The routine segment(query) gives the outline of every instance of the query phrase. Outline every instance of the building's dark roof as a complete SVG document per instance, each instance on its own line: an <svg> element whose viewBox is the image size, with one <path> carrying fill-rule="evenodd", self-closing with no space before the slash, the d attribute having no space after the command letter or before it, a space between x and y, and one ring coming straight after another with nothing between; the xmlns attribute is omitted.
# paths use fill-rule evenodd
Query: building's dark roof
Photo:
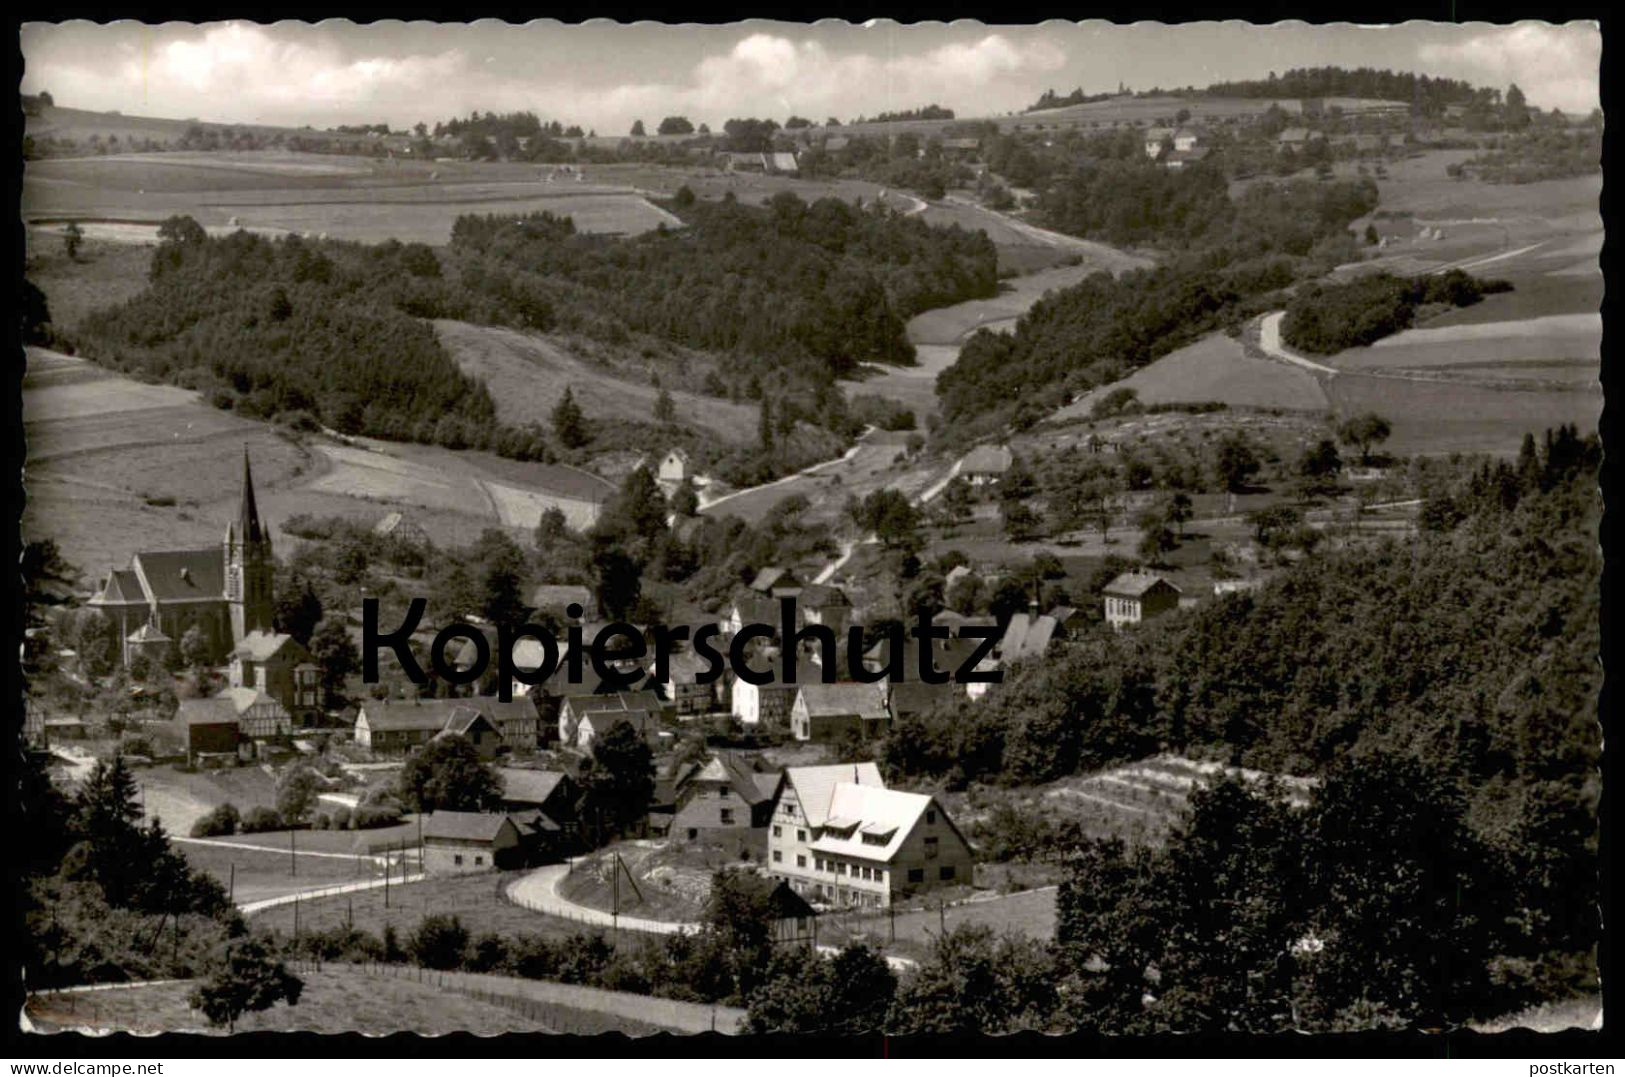
<svg viewBox="0 0 1625 1077"><path fill-rule="evenodd" d="M797 588L801 586L800 581L786 568L774 566L761 568L749 586L752 590L762 593L770 592L774 587L788 587Z"/></svg>
<svg viewBox="0 0 1625 1077"><path fill-rule="evenodd" d="M146 600L142 586L136 573L131 569L111 571L102 592L97 598L98 603L111 604L127 603L132 604L144 604Z"/></svg>
<svg viewBox="0 0 1625 1077"><path fill-rule="evenodd" d="M952 636L947 639L936 639L933 651L933 666L937 672L951 675L982 646L982 640ZM902 676L893 675L893 681L921 681L918 642L906 634L901 642ZM887 635L880 638L863 656L867 669L878 670L888 667L891 652L891 637Z"/></svg>
<svg viewBox="0 0 1625 1077"><path fill-rule="evenodd" d="M952 700L955 694L954 684L928 684L922 681L914 680L897 683L891 686L889 701L890 710L893 716L923 713Z"/></svg>
<svg viewBox="0 0 1625 1077"><path fill-rule="evenodd" d="M864 719L883 719L889 716L885 703L885 688L878 684L842 683L831 684L809 683L801 686L800 696L810 716L827 717L854 715Z"/></svg>
<svg viewBox="0 0 1625 1077"><path fill-rule="evenodd" d="M445 722L442 733L469 736L478 723L482 722L493 732L497 732L491 720L476 707L465 705L454 707Z"/></svg>
<svg viewBox="0 0 1625 1077"><path fill-rule="evenodd" d="M148 584L152 597L161 602L204 599L224 600L224 571L222 551L218 546L199 550L145 551L136 554L133 561Z"/></svg>
<svg viewBox="0 0 1625 1077"><path fill-rule="evenodd" d="M407 701L368 701L360 707L372 731L441 730L456 707L468 705L466 700L423 699Z"/></svg>
<svg viewBox="0 0 1625 1077"><path fill-rule="evenodd" d="M1141 597L1159 584L1172 588L1177 593L1181 590L1161 576L1140 572L1128 572L1120 575L1104 588L1104 593L1120 597Z"/></svg>
<svg viewBox="0 0 1625 1077"><path fill-rule="evenodd" d="M424 823L423 839L440 839L485 842L494 842L505 824L511 825L512 821L507 814L451 811L437 811L432 813Z"/></svg>
<svg viewBox="0 0 1625 1077"><path fill-rule="evenodd" d="M569 777L561 771L511 767L498 768L498 774L503 783L505 800L517 803L544 804Z"/></svg>
<svg viewBox="0 0 1625 1077"><path fill-rule="evenodd" d="M216 696L197 699L186 699L179 701L175 719L176 724L184 726L199 725L229 724L234 726L238 724L238 713L232 699Z"/></svg>

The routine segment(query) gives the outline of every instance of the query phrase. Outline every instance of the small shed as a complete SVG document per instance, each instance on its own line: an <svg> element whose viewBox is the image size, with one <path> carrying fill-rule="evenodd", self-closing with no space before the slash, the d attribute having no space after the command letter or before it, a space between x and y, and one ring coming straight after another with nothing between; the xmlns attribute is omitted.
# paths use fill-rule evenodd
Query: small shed
<svg viewBox="0 0 1625 1077"><path fill-rule="evenodd" d="M423 861L425 872L434 875L469 874L519 866L521 837L519 829L510 816L504 813L437 811L431 814L423 825Z"/></svg>

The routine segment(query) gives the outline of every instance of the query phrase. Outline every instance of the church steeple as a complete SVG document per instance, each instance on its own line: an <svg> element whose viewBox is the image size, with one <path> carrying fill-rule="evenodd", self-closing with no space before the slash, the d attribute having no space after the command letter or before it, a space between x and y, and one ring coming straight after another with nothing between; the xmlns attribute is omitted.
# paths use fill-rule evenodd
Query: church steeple
<svg viewBox="0 0 1625 1077"><path fill-rule="evenodd" d="M247 632L272 630L272 578L274 567L269 529L261 522L258 512L247 449L244 445L243 478L237 519L228 525L224 546L226 598L229 605L233 643L240 642Z"/></svg>
<svg viewBox="0 0 1625 1077"><path fill-rule="evenodd" d="M236 532L237 540L245 544L257 543L265 540L268 536L262 527L258 514L247 447L245 444L243 456L243 476Z"/></svg>

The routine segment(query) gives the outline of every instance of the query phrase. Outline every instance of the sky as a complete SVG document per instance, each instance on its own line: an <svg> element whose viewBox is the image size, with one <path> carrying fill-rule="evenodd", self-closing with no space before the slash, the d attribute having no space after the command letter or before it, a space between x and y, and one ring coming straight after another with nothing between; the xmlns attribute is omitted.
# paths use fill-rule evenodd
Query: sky
<svg viewBox="0 0 1625 1077"><path fill-rule="evenodd" d="M1598 106L1601 35L1596 23L1407 23L1385 27L1304 24L1051 22L1009 27L962 21L949 24L743 22L718 26L539 21L518 25L488 20L462 25L391 22L145 24L129 21L101 24L82 21L22 25L23 93L50 92L57 105L156 117L297 126L387 122L394 129L480 112L524 110L607 134L625 133L640 118L651 130L668 114L718 126L729 117L842 119L939 103L966 118L1021 111L1049 87L1059 92L1194 86L1312 66L1368 66L1457 78L1499 89L1517 83L1534 106L1584 113Z"/></svg>

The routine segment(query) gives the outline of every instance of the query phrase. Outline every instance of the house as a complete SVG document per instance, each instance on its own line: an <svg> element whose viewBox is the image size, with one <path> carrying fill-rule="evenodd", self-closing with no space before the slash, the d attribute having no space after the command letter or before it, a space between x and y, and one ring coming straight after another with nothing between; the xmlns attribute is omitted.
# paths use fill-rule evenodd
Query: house
<svg viewBox="0 0 1625 1077"><path fill-rule="evenodd" d="M1198 132L1188 129L1180 129L1172 135L1173 148L1176 153L1188 153L1198 148L1200 137Z"/></svg>
<svg viewBox="0 0 1625 1077"><path fill-rule="evenodd" d="M830 684L810 683L801 686L790 712L790 731L800 741L834 741L853 733L865 740L873 740L889 730L891 716L887 708L887 687L881 684L841 683Z"/></svg>
<svg viewBox="0 0 1625 1077"><path fill-rule="evenodd" d="M852 604L843 591L836 587L826 584L810 584L802 590L797 600L798 620L801 624L815 624L827 626L834 632L838 641L845 638L847 628L851 621Z"/></svg>
<svg viewBox="0 0 1625 1077"><path fill-rule="evenodd" d="M968 843L933 796L887 789L874 763L786 768L776 791L769 829L767 870L806 899L835 906L885 908L898 898L930 887L971 881L975 862Z"/></svg>
<svg viewBox="0 0 1625 1077"><path fill-rule="evenodd" d="M373 534L381 538L392 540L415 550L425 550L430 544L429 538L422 528L399 512L391 512L380 519L373 529Z"/></svg>
<svg viewBox="0 0 1625 1077"><path fill-rule="evenodd" d="M1188 150L1176 150L1169 154L1164 163L1169 169L1179 169L1198 163L1206 158L1210 152L1208 148L1199 146Z"/></svg>
<svg viewBox="0 0 1625 1077"><path fill-rule="evenodd" d="M1039 615L1034 612L1017 612L1010 618L998 647L999 658L1006 663L1043 657L1055 636L1058 625L1054 618L1048 615Z"/></svg>
<svg viewBox="0 0 1625 1077"><path fill-rule="evenodd" d="M541 811L553 820L563 823L573 822L580 791L578 784L565 772L558 770L546 770L515 767L497 767L497 774L503 785L502 807L510 812Z"/></svg>
<svg viewBox="0 0 1625 1077"><path fill-rule="evenodd" d="M278 738L287 738L293 731L293 718L280 701L262 689L226 687L215 698L229 701L237 717L241 740L261 743Z"/></svg>
<svg viewBox="0 0 1625 1077"><path fill-rule="evenodd" d="M581 606L583 616L599 616L596 600L590 588L577 584L542 584L533 589L528 600L534 610L553 613L568 622L567 608L573 604Z"/></svg>
<svg viewBox="0 0 1625 1077"><path fill-rule="evenodd" d="M788 174L793 175L798 173L798 165L796 155L791 152L774 152L766 156L766 172L777 174Z"/></svg>
<svg viewBox="0 0 1625 1077"><path fill-rule="evenodd" d="M228 683L234 688L261 689L276 699L289 714L297 727L307 728L315 724L320 712L320 672L308 650L290 635L256 629L245 636L232 651Z"/></svg>
<svg viewBox="0 0 1625 1077"><path fill-rule="evenodd" d="M1286 128L1277 136L1275 141L1278 150L1289 148L1301 150L1311 141L1324 139L1324 135L1302 127Z"/></svg>
<svg viewBox="0 0 1625 1077"><path fill-rule="evenodd" d="M578 745L581 722L590 714L623 713L627 715L642 715L644 719L659 715L663 709L657 693L646 689L598 694L571 694L563 699L558 712L558 732L561 745ZM608 729L608 724L599 721L600 732ZM633 724L640 724L642 720L635 720Z"/></svg>
<svg viewBox="0 0 1625 1077"><path fill-rule="evenodd" d="M658 466L656 477L658 484L669 493L669 488L674 488L692 478L692 466L687 452L680 448L673 448L661 460Z"/></svg>
<svg viewBox="0 0 1625 1077"><path fill-rule="evenodd" d="M1159 575L1135 571L1121 574L1103 589L1106 622L1114 628L1127 624L1137 623L1178 607L1181 593L1180 589Z"/></svg>
<svg viewBox="0 0 1625 1077"><path fill-rule="evenodd" d="M816 671L808 668L809 664L798 663L796 682L784 682L776 679L768 684L758 686L742 679L733 682L730 705L731 712L744 726L767 731L782 731L789 728L790 716L800 689L817 676Z"/></svg>
<svg viewBox="0 0 1625 1077"><path fill-rule="evenodd" d="M471 742L481 760L490 761L496 757L502 745L502 737L494 723L474 706L457 706L451 711L442 729L430 739L437 740L452 736L462 736Z"/></svg>
<svg viewBox="0 0 1625 1077"><path fill-rule="evenodd" d="M716 753L696 768L689 768L678 780L674 789L676 809L670 828L672 841L700 841L727 846L736 858L746 851L759 860L765 855L765 836L778 774L771 775L771 784L764 788L756 773L736 756L728 753Z"/></svg>
<svg viewBox="0 0 1625 1077"><path fill-rule="evenodd" d="M789 596L799 596L805 587L792 570L776 566L769 566L760 569L749 585L750 589L759 594L777 598Z"/></svg>
<svg viewBox="0 0 1625 1077"><path fill-rule="evenodd" d="M724 635L730 638L741 631L748 624L782 625L782 611L778 602L768 596L751 591L742 591L733 600L724 616L719 619L719 628Z"/></svg>
<svg viewBox="0 0 1625 1077"><path fill-rule="evenodd" d="M517 690L523 686L516 684L515 699L506 703L494 698L484 698L468 701L475 704L498 732L502 750L529 752L538 749L542 736L542 727L536 701L531 697Z"/></svg>
<svg viewBox="0 0 1625 1077"><path fill-rule="evenodd" d="M715 706L717 681L701 682L698 678L710 670L710 665L691 650L682 650L668 655L666 680L652 683L653 688L676 715L681 716L707 713ZM652 657L647 660L646 666L652 678L656 671L656 659Z"/></svg>
<svg viewBox="0 0 1625 1077"><path fill-rule="evenodd" d="M959 474L973 486L993 485L1001 481L1013 465L1013 455L1007 447L984 445L974 449L961 460Z"/></svg>
<svg viewBox="0 0 1625 1077"><path fill-rule="evenodd" d="M895 685L910 683L926 683L917 641L902 635L889 633L880 638L863 656L863 665L872 672L892 670L885 682ZM982 647L983 640L975 638L962 638L955 633L947 638L935 638L931 653L931 667L938 676L947 675L953 691L976 700L985 694L990 684L958 681L953 675ZM972 671L980 673L998 669L998 660L990 654L981 659ZM962 618L960 624L987 623L987 618ZM951 624L951 616L937 618L940 623ZM897 659L892 658L895 643Z"/></svg>
<svg viewBox="0 0 1625 1077"><path fill-rule="evenodd" d="M181 700L171 724L184 748L189 765L197 766L205 757L230 758L233 763L240 757L241 732L236 709L231 700L218 697Z"/></svg>
<svg viewBox="0 0 1625 1077"><path fill-rule="evenodd" d="M976 138L948 138L941 141L941 148L944 156L950 159L963 160L976 157L980 150L980 140Z"/></svg>
<svg viewBox="0 0 1625 1077"><path fill-rule="evenodd" d="M379 754L404 753L421 746L446 730L454 720L459 723L467 723L469 713L480 713L483 701L464 699L416 699L404 701L385 701L369 700L360 706L355 722L354 737L356 742ZM495 726L488 719L487 726Z"/></svg>
<svg viewBox="0 0 1625 1077"><path fill-rule="evenodd" d="M467 874L521 866L521 834L513 819L508 814L450 811L435 811L423 822L422 843L423 866L426 873L433 875Z"/></svg>
<svg viewBox="0 0 1625 1077"><path fill-rule="evenodd" d="M1147 158L1153 161L1159 159L1163 151L1165 143L1173 138L1174 130L1163 127L1154 127L1147 130L1144 137L1144 150Z"/></svg>
<svg viewBox="0 0 1625 1077"><path fill-rule="evenodd" d="M259 516L246 448L237 518L228 525L221 545L202 549L146 551L134 553L125 569L111 569L88 605L109 618L122 641L120 661L127 666L137 654L184 640L187 632L196 629L208 646L209 662L223 662L251 631L273 632L272 601L274 566L270 531Z"/></svg>
<svg viewBox="0 0 1625 1077"><path fill-rule="evenodd" d="M657 713L643 710L607 710L585 712L577 724L573 746L583 752L590 751L595 743L608 734L615 725L625 722L654 749L660 749L661 733Z"/></svg>
<svg viewBox="0 0 1625 1077"><path fill-rule="evenodd" d="M1090 625L1090 620L1086 611L1077 607L1065 605L1057 605L1046 614L1055 622L1055 637L1061 639L1070 639L1075 638Z"/></svg>

